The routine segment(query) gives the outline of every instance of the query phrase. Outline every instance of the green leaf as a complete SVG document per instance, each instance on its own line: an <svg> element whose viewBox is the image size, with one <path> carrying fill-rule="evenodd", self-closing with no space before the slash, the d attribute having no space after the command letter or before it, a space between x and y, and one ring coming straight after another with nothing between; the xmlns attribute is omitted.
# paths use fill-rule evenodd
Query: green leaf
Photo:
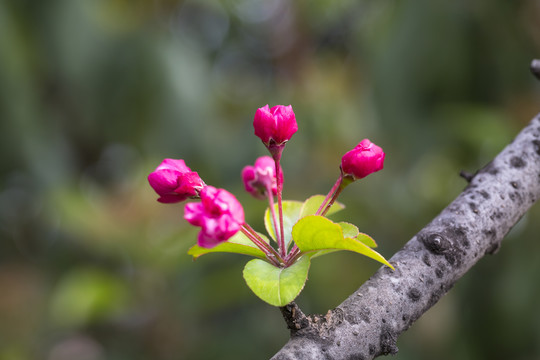
<svg viewBox="0 0 540 360"><path fill-rule="evenodd" d="M326 196L322 195L314 195L307 199L303 204L300 215L300 218L310 215L314 215L317 211L324 200ZM345 206L338 202L334 202L334 203L329 210L325 216L329 216L345 208Z"/></svg>
<svg viewBox="0 0 540 360"><path fill-rule="evenodd" d="M340 222L337 224L341 227L343 234L343 236L349 238L354 238L359 235L359 230L357 226L356 225L345 222Z"/></svg>
<svg viewBox="0 0 540 360"><path fill-rule="evenodd" d="M375 248L378 246L374 239L369 236L368 235L363 233L359 233L356 237L356 241L357 240L361 242L371 248Z"/></svg>
<svg viewBox="0 0 540 360"><path fill-rule="evenodd" d="M367 235L363 234L359 234L357 238L344 237L342 228L341 226L322 216L311 215L300 219L293 228L292 235L295 242L300 250L305 253L310 252L324 250L346 250L356 252L371 258L394 269L392 265L381 255L362 242L358 238L364 239Z"/></svg>
<svg viewBox="0 0 540 360"><path fill-rule="evenodd" d="M300 217L300 213L303 203L298 201L282 201L283 209L284 234L286 247L288 247L291 241L291 236L292 228L297 221ZM264 218L264 223L267 231L270 236L275 240L276 238L274 229L273 220L271 217L270 209L269 206L266 210ZM279 219L278 204L275 204L276 219Z"/></svg>
<svg viewBox="0 0 540 360"><path fill-rule="evenodd" d="M276 267L265 261L258 259L254 259L248 262L245 267L243 273L244 278L249 288L261 299L271 305L276 306L285 306L296 298L302 290L307 279L308 272L310 265L310 256L302 256L292 266L285 268Z"/></svg>
<svg viewBox="0 0 540 360"><path fill-rule="evenodd" d="M315 214L318 209L326 197L323 195L314 195L303 202L295 201L283 201L283 210L284 232L286 248L288 248L291 242L292 238L291 236L292 228L300 218ZM267 208L265 213L264 220L265 228L272 239L276 239L273 222L269 208ZM326 216L331 215L345 208L345 206L339 202L335 202L329 210ZM276 202L275 207L276 217L279 217L278 205Z"/></svg>
<svg viewBox="0 0 540 360"><path fill-rule="evenodd" d="M245 255L257 257L263 259L265 258L265 254L244 234L239 232L228 240L210 249L204 248L197 245L192 246L188 251L188 255L192 255L195 260L201 256L210 253L221 252L242 254ZM269 242L268 238L262 234L258 234L268 243Z"/></svg>
<svg viewBox="0 0 540 360"><path fill-rule="evenodd" d="M345 222L340 222L338 223L342 229L344 238L355 238L359 241L372 248L376 248L378 246L373 238L372 238L366 234L359 232L358 227L352 224Z"/></svg>

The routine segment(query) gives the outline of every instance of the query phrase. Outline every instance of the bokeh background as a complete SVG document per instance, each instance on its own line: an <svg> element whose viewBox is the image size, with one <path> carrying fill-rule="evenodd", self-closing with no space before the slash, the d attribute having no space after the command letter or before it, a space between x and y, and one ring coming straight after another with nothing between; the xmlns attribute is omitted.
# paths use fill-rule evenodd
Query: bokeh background
<svg viewBox="0 0 540 360"><path fill-rule="evenodd" d="M386 169L347 188L340 200L348 207L338 218L353 222L379 242L381 252L388 258L466 187L459 170L473 172L492 159L540 109L540 83L529 74L529 62L540 55L540 3L536 0L421 0L417 1L319 0L307 1L267 0L3 0L0 9L0 360L266 359L276 352L289 337L280 313L251 294L240 275L247 258L228 254L211 254L193 262L185 252L195 241L197 230L184 223L182 205L161 205L145 179L164 157L182 158L210 184L231 190L245 206L249 223L261 230L265 205L244 194L239 176L241 169L266 151L251 129L254 110L266 104L293 104L300 130L288 144L282 160L286 178L285 198L301 200L315 193L326 193L337 177L340 156L367 136L387 152ZM484 259L398 341L400 359L540 359L540 210L537 204L509 234L498 254ZM377 269L379 264L352 253L338 253L314 261L306 288L297 301L306 313L323 313L339 304Z"/></svg>

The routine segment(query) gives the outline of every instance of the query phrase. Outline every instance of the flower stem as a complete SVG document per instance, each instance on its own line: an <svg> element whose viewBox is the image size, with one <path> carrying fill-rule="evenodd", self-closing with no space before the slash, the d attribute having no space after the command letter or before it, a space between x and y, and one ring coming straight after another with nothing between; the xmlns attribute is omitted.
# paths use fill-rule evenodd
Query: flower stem
<svg viewBox="0 0 540 360"><path fill-rule="evenodd" d="M320 215L324 216L329 210L336 200L345 187L346 187L355 180L353 178L349 176L344 176L342 172L336 184L340 183L339 184L332 197ZM337 186L335 185L334 185L333 189Z"/></svg>
<svg viewBox="0 0 540 360"><path fill-rule="evenodd" d="M280 244L279 238L281 235L280 233L275 210L273 193L271 187L268 183L266 191L268 196L268 198L270 211L272 218L276 240L277 243Z"/></svg>
<svg viewBox="0 0 540 360"><path fill-rule="evenodd" d="M315 215L324 216L329 210L341 192L350 182L344 180L342 172L333 186L330 190L321 204ZM285 258L285 262L286 266L292 265L298 258L301 254L300 250L295 243Z"/></svg>
<svg viewBox="0 0 540 360"><path fill-rule="evenodd" d="M285 259L285 266L287 267L292 265L298 258L301 253L299 248L298 248L296 244L295 244Z"/></svg>
<svg viewBox="0 0 540 360"><path fill-rule="evenodd" d="M341 181L339 186L333 195L331 199L323 210L320 215L322 216L326 215L326 214L334 203L337 198L345 187Z"/></svg>
<svg viewBox="0 0 540 360"><path fill-rule="evenodd" d="M285 260L285 266L287 267L292 265L302 254L299 248L295 245L295 246L288 255L286 259Z"/></svg>
<svg viewBox="0 0 540 360"><path fill-rule="evenodd" d="M324 200L321 204L315 215L321 215L326 206L329 201L333 196L341 184L343 179L343 177L341 173L340 175L336 182L326 196Z"/></svg>
<svg viewBox="0 0 540 360"><path fill-rule="evenodd" d="M280 233L279 238L276 233L276 237L278 238L278 247L281 255L284 259L287 254L287 249L285 245L284 233L283 218L282 194L283 186L282 176L280 173L281 166L280 165L280 161L283 148L282 146L278 151L272 153L274 161L275 161L277 188L278 205L279 217L279 229Z"/></svg>
<svg viewBox="0 0 540 360"><path fill-rule="evenodd" d="M282 258L276 250L262 239L250 225L246 223L244 223L241 229L242 233L243 233L264 253L267 258L273 265L278 267L285 263Z"/></svg>

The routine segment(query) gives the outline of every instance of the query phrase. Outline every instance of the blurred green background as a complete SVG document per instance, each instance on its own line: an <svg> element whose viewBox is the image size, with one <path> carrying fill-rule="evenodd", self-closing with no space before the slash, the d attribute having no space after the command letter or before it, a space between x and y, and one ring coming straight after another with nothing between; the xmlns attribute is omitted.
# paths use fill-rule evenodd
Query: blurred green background
<svg viewBox="0 0 540 360"><path fill-rule="evenodd" d="M266 152L251 128L255 109L266 104L293 104L300 130L288 144L282 161L286 178L285 198L301 200L314 193L326 193L336 179L341 155L367 136L387 152L385 169L347 188L340 200L348 206L339 219L351 221L379 241L381 253L388 258L463 190L466 182L457 175L462 170L473 172L492 159L540 109L540 84L528 72L529 61L540 56L540 3L536 0L511 1L503 0L335 1L237 0L217 1L141 0L3 0L0 7L0 360L205 359L266 359L275 353L289 338L279 311L251 295L240 274L247 258L228 254L210 254L193 263L186 251L195 242L197 230L182 220L183 205L160 205L145 178L165 157L182 158L210 184L231 190L244 205L249 223L261 230L264 205L244 194L239 175L242 167ZM457 284L451 292L400 338L398 359L540 359L540 241L540 210L537 205L512 231L496 256L485 258ZM297 301L306 313L323 313L339 304L378 268L378 263L350 253L338 253L314 261L307 286Z"/></svg>

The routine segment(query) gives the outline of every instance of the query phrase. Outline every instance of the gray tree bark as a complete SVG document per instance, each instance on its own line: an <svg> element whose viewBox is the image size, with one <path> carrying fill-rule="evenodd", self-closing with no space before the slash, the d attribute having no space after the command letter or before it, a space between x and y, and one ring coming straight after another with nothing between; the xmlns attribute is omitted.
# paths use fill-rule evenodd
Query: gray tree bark
<svg viewBox="0 0 540 360"><path fill-rule="evenodd" d="M518 135L493 161L473 175L464 176L470 183L458 197L390 259L396 271L382 267L354 293L336 308L323 315L305 316L293 302L281 309L291 333L290 341L271 359L275 360L334 359L372 359L380 355L395 354L398 350L396 343L398 336L407 329L430 308L484 255L496 253L503 238L540 196L540 113Z"/></svg>

